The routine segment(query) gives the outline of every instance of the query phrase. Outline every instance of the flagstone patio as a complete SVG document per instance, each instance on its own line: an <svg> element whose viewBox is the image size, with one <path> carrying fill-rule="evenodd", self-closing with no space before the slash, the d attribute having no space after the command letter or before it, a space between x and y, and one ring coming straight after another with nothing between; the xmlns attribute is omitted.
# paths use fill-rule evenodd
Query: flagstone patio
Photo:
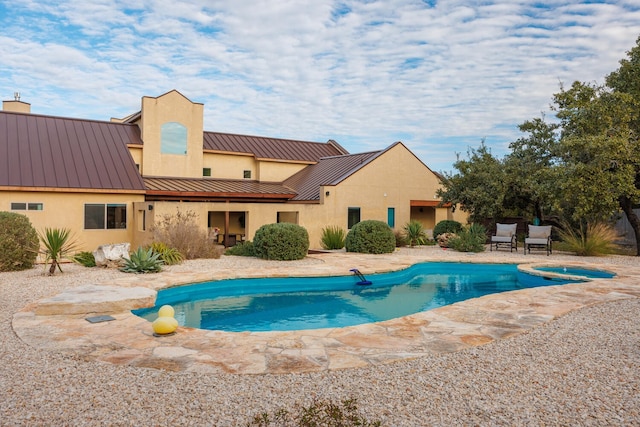
<svg viewBox="0 0 640 427"><path fill-rule="evenodd" d="M235 333L179 327L176 334L158 337L153 334L151 323L132 314L131 309L152 305L157 290L168 286L234 277L274 277L348 274L349 268L356 266L365 274L402 269L420 261L444 261L439 257L327 253L310 255L319 263L303 266L289 266L285 263L277 263L271 268L244 268L240 271L221 270L213 272L164 272L153 275L133 275L106 283L86 284L29 305L13 317L13 329L23 341L35 347L111 363L175 371L220 372L240 374L293 373L352 368L391 362L431 354L457 351L517 335L579 308L607 301L640 297L640 268L611 264L604 268L618 275L612 279L600 279L579 283L521 290L486 296L388 321L351 327L285 332L249 332ZM557 266L559 261L552 257L512 256L496 255L496 259L449 254L446 261L483 262L537 262ZM90 324L85 318L97 315L110 315L116 320ZM562 265L589 268L590 263L572 261L569 265L564 260Z"/></svg>

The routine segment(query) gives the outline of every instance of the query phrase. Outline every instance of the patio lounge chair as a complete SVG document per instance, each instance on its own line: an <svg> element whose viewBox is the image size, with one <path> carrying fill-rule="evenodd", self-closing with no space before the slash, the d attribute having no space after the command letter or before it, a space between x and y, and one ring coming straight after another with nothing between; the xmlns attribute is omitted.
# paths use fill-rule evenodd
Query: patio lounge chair
<svg viewBox="0 0 640 427"><path fill-rule="evenodd" d="M495 249L498 250L499 246L509 246L511 252L515 249L517 253L517 239L516 234L517 224L506 224L496 223L496 234L493 236L491 238L490 250L492 251L495 244Z"/></svg>
<svg viewBox="0 0 640 427"><path fill-rule="evenodd" d="M529 231L528 236L525 240L525 255L528 250L530 254L531 247L540 248L544 248L546 251L548 257L552 252L552 243L551 234L552 226L540 226L528 225Z"/></svg>

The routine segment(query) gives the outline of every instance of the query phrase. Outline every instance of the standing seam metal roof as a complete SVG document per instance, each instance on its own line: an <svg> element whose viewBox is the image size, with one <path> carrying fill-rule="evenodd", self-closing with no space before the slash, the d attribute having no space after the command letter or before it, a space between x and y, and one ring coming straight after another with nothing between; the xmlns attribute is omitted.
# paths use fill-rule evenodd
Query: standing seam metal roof
<svg viewBox="0 0 640 427"><path fill-rule="evenodd" d="M212 132L204 132L203 139L203 148L207 150L236 153L245 153L250 154L259 159L269 159L307 162L314 163L320 160L320 158L346 154L343 150L338 149L339 146L329 143L324 143L263 137Z"/></svg>
<svg viewBox="0 0 640 427"><path fill-rule="evenodd" d="M293 189L298 194L291 200L296 201L315 201L320 199L320 187L324 185L335 185L348 177L381 154L383 151L371 152L324 158L320 160L317 164L308 166L283 182L284 185Z"/></svg>
<svg viewBox="0 0 640 427"><path fill-rule="evenodd" d="M144 177L144 182L148 192L169 193L175 193L187 197L226 197L230 195L241 197L265 197L287 199L293 197L295 193L291 189L286 187L279 183L261 182L253 180L234 180L203 178L180 178L158 177Z"/></svg>
<svg viewBox="0 0 640 427"><path fill-rule="evenodd" d="M65 188L72 189L103 189L144 191L144 183L126 146L130 143L140 143L140 132L137 126L117 123L75 119L9 112L0 112L0 182L0 186Z"/></svg>

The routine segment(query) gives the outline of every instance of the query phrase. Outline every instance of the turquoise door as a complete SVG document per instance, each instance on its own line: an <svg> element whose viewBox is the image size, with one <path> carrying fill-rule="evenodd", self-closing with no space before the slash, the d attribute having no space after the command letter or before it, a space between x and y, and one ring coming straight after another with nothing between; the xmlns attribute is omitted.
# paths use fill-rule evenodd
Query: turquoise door
<svg viewBox="0 0 640 427"><path fill-rule="evenodd" d="M389 226L392 228L396 227L395 226L395 208L388 208L388 217L387 221Z"/></svg>

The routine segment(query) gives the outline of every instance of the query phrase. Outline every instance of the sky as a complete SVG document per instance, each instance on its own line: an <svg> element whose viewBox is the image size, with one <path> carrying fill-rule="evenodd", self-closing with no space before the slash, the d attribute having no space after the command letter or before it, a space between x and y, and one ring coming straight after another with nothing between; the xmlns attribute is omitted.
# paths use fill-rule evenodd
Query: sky
<svg viewBox="0 0 640 427"><path fill-rule="evenodd" d="M554 119L549 109L553 94L574 81L602 83L606 75L615 70L640 35L640 3L636 0L602 1L579 1L343 0L189 0L0 0L0 99L12 100L16 91L35 114L107 120L139 111L143 95L154 97L175 89L191 100L204 104L204 130L324 142L332 138L352 153L383 149L400 140L435 172L455 173L453 163L483 141L498 158L508 153L508 143L522 136L517 125L542 115Z"/></svg>

